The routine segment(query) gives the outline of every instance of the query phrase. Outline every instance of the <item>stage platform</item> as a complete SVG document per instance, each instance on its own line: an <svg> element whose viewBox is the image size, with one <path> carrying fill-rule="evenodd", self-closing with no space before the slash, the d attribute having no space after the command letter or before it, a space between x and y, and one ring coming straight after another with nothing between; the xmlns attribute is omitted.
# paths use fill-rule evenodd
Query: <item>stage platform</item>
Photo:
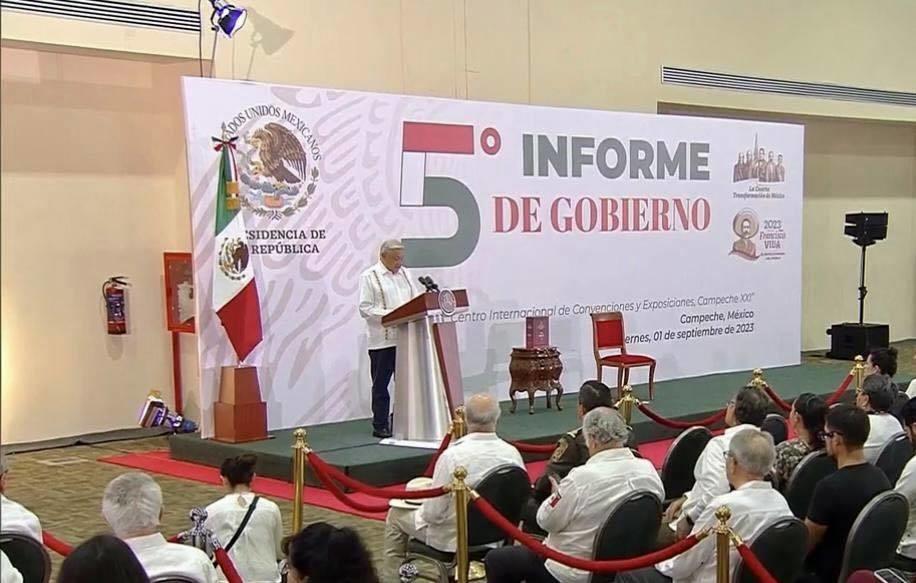
<svg viewBox="0 0 916 583"><path fill-rule="evenodd" d="M327 461L357 479L373 485L388 485L402 483L422 473L433 454L433 450L381 445L372 437L369 419L351 421L307 427L309 446ZM293 428L271 431L271 439L243 444L228 444L200 438L198 434L175 435L169 438L171 456L175 459L219 467L224 458L248 452L258 455L258 474L290 481ZM751 378L751 370L656 383L652 409L666 417L683 421L703 418L722 409L739 388ZM546 409L543 395L537 397L535 415L528 415L526 396L521 399L518 413L510 414L508 401L502 403L503 412L498 431L504 439L534 443L548 443L577 426L575 394L564 395L563 410ZM832 393L851 369L852 362L807 358L803 365L765 370L765 378L773 389L786 401L803 392ZM632 422L638 441L642 443L673 437L678 432L657 425L635 410ZM647 399L647 386L641 385L635 388L640 399ZM578 380L563 378L566 389L578 388ZM310 471L307 476L308 485L318 485ZM852 386L845 397L852 399Z"/></svg>

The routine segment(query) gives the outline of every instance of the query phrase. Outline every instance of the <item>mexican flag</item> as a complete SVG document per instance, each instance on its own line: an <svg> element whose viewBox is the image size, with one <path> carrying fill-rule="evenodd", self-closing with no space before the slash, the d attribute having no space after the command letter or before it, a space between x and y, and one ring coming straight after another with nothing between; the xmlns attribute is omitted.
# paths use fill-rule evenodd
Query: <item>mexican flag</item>
<svg viewBox="0 0 916 583"><path fill-rule="evenodd" d="M216 207L214 261L212 294L213 308L219 317L239 360L243 361L262 340L262 333L259 298L248 246L243 216L239 209L237 194L236 171L231 151L233 144L231 140L218 140L217 150L221 153L220 159Z"/></svg>

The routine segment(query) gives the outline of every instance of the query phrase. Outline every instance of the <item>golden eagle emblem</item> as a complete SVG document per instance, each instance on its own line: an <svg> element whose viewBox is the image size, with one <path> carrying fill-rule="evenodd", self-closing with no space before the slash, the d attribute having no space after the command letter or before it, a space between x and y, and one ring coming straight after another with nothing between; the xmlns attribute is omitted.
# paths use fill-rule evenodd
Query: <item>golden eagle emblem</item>
<svg viewBox="0 0 916 583"><path fill-rule="evenodd" d="M252 164L252 168L254 172L287 184L294 184L302 182L306 178L307 166L307 156L300 142L290 130L278 123L270 122L253 132L248 140L249 144L257 150L259 161Z"/></svg>

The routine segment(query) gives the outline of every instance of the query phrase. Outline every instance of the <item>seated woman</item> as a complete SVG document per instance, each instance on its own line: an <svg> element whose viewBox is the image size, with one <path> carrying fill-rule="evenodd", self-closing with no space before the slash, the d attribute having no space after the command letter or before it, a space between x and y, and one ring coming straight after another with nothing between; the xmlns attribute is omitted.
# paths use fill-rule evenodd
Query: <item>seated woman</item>
<svg viewBox="0 0 916 583"><path fill-rule="evenodd" d="M822 398L812 393L803 393L794 400L788 419L790 427L797 437L783 442L776 446L776 459L773 472L774 486L781 491L784 491L798 463L807 455L824 447L824 443L822 434L828 407Z"/></svg>
<svg viewBox="0 0 916 583"><path fill-rule="evenodd" d="M274 502L255 495L251 490L251 483L255 476L256 455L245 454L224 460L220 470L222 483L230 491L227 495L207 507L206 527L210 528L229 554L244 581L272 583L281 580L278 562L282 557L281 547L282 537L282 520L279 508ZM225 580L221 572L220 579Z"/></svg>
<svg viewBox="0 0 916 583"><path fill-rule="evenodd" d="M357 533L349 528L337 528L327 523L319 522L310 525L301 531L283 541L283 550L287 557L287 583L375 583L380 583L373 566L370 554Z"/></svg>
<svg viewBox="0 0 916 583"><path fill-rule="evenodd" d="M109 535L98 535L87 540L74 549L62 563L56 583L149 583L149 579L143 567L129 546L117 537Z"/></svg>

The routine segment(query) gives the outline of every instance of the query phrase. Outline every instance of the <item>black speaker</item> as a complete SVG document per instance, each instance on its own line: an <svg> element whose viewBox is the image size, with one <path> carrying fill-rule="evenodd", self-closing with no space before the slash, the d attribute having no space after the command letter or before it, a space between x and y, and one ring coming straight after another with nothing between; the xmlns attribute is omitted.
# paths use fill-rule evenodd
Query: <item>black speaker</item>
<svg viewBox="0 0 916 583"><path fill-rule="evenodd" d="M826 357L836 359L851 360L858 355L865 357L871 349L880 348L887 348L889 344L889 326L885 324L855 323L833 324L827 332L831 337L831 348Z"/></svg>

